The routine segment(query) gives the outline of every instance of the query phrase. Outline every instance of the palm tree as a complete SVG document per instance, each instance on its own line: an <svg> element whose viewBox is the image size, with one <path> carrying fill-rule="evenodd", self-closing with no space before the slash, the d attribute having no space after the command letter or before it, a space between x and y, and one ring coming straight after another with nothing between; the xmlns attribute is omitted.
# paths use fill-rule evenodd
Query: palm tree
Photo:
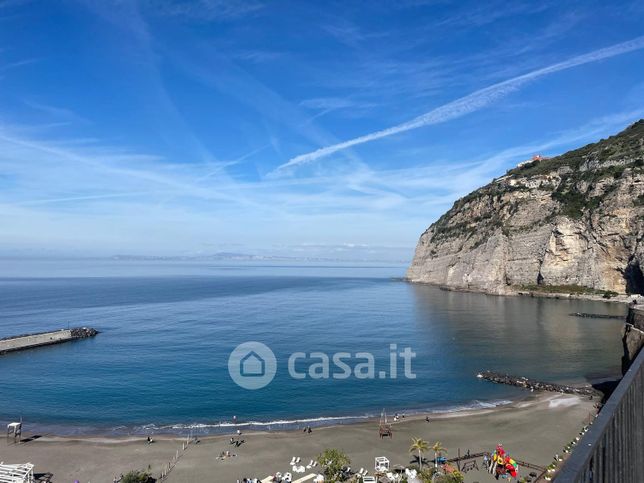
<svg viewBox="0 0 644 483"><path fill-rule="evenodd" d="M418 451L418 456L420 468L422 471L422 453L423 453L429 450L429 444L425 441L420 438L412 438L412 443L410 447L410 453Z"/></svg>
<svg viewBox="0 0 644 483"><path fill-rule="evenodd" d="M442 446L441 442L437 441L436 441L432 447L431 449L434 451L435 457L434 462L436 468L438 465L438 461L437 461L439 453L446 452L448 451Z"/></svg>

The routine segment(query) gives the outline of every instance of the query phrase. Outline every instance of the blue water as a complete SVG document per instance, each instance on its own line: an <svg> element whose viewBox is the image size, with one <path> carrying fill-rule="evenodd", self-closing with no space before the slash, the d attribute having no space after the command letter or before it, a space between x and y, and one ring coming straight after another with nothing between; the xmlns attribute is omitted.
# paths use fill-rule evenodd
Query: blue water
<svg viewBox="0 0 644 483"><path fill-rule="evenodd" d="M619 374L621 321L569 317L575 311L623 315L624 306L597 302L501 297L443 291L434 287L408 284L396 278L405 274L403 266L279 266L240 264L93 261L77 262L0 262L0 337L69 326L93 326L102 332L93 339L0 356L0 421L23 419L35 427L55 432L129 432L181 430L191 425L218 432L236 415L239 421L260 423L259 427L281 428L295 420L315 420L314 425L375 415L381 411L450 410L508 401L524 393L516 389L477 380L476 373L487 368L548 380L577 382ZM389 367L389 344L412 348L417 354L411 365L417 379L398 379L294 380L285 368L292 352L373 352L377 371ZM234 385L227 372L228 355L235 346L245 341L261 341L277 355L278 369L274 381L263 390L249 391Z"/></svg>

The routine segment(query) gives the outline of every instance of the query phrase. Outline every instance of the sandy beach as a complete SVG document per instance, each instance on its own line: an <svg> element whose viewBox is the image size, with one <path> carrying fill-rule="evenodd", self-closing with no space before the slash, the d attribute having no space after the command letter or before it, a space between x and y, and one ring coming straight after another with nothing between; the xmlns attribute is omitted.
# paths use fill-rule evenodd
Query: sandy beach
<svg viewBox="0 0 644 483"><path fill-rule="evenodd" d="M550 463L555 453L561 453L563 446L575 437L594 412L593 401L572 396L556 394L543 394L508 406L491 409L433 415L429 423L422 416L408 417L394 424L394 438L381 440L378 435L378 421L314 429L310 435L299 431L246 433L241 436L245 443L237 448L229 444L230 435L201 438L199 444L191 444L186 451L181 451L182 440L175 437L156 437L154 444L147 444L144 438L81 438L45 436L20 445L5 443L0 452L0 460L9 463L31 462L36 465L36 473L53 473L53 482L110 483L114 477L133 469L151 468L155 477L179 449L180 458L167 480L171 482L234 482L245 477L264 478L274 473L291 471L289 464L293 456L299 456L305 465L326 448L339 448L349 455L353 469L367 468L373 472L374 456L387 456L393 465L408 465L414 460L408 451L411 437L420 437L430 442L441 441L448 451L448 457L455 457L459 449L463 455L468 449L473 453L492 450L500 442L517 459L544 466ZM494 481L486 472L474 470L465 475L468 482ZM216 457L227 450L237 455L223 460ZM295 480L313 472L297 474Z"/></svg>

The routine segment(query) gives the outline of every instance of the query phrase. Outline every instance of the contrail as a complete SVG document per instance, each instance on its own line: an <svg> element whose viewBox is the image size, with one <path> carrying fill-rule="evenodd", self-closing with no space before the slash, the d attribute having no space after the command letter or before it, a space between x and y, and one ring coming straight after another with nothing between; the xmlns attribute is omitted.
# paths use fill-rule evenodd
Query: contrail
<svg viewBox="0 0 644 483"><path fill-rule="evenodd" d="M401 124L342 142L318 149L309 153L296 156L275 169L273 173L311 162L347 148L425 126L442 123L465 115L480 109L518 89L523 85L541 77L577 66L594 62L644 48L644 35L634 39L608 47L577 56L565 61L535 70L517 77L512 78L476 91L468 95L443 105L411 120Z"/></svg>

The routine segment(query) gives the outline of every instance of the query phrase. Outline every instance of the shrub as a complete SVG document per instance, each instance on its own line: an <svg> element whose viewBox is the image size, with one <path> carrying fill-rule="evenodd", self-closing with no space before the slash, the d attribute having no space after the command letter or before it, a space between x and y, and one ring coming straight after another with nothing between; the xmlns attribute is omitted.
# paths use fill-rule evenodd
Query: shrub
<svg viewBox="0 0 644 483"><path fill-rule="evenodd" d="M131 471L124 475L122 479L121 478L121 483L152 483L156 481L155 479L151 477L150 473L147 471L142 471L134 470L136 471Z"/></svg>
<svg viewBox="0 0 644 483"><path fill-rule="evenodd" d="M433 467L425 468L418 473L418 478L424 483L464 483L464 476L461 472L457 471L450 473L445 474Z"/></svg>
<svg viewBox="0 0 644 483"><path fill-rule="evenodd" d="M634 204L637 206L644 206L644 194L642 194L635 198Z"/></svg>
<svg viewBox="0 0 644 483"><path fill-rule="evenodd" d="M550 195L553 199L561 204L561 214L573 219L580 219L587 202L587 197L583 194L576 190L571 189L566 191L562 190L555 191Z"/></svg>
<svg viewBox="0 0 644 483"><path fill-rule="evenodd" d="M324 469L325 481L332 481L330 482L341 481L344 479L343 468L350 465L350 460L348 456L340 450L334 449L326 449L318 456L317 461Z"/></svg>

